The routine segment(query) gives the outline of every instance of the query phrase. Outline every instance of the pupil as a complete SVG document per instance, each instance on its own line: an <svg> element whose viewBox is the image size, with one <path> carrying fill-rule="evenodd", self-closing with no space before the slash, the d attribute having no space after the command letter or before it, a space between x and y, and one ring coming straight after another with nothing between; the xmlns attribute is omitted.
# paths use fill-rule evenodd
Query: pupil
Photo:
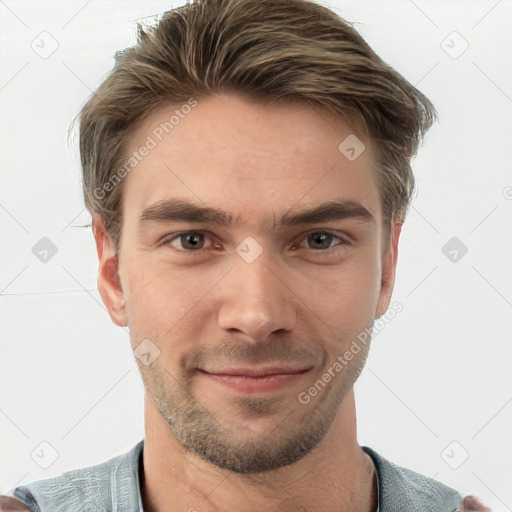
<svg viewBox="0 0 512 512"><path fill-rule="evenodd" d="M196 234L191 234L193 235L188 234L186 235L184 235L186 241L185 245L189 243L192 247L190 248L197 248L198 244L197 240L196 242L195 242L192 240L197 239L200 237Z"/></svg>
<svg viewBox="0 0 512 512"><path fill-rule="evenodd" d="M325 246L326 237L331 237L332 235L325 233L321 234L314 234L312 235L316 244L318 241L321 245L323 239L324 244L324 248Z"/></svg>

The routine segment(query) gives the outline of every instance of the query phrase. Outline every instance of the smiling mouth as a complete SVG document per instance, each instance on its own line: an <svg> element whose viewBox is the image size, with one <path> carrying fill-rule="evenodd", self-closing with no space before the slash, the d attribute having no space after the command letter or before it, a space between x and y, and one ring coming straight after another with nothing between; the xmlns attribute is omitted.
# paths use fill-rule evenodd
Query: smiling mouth
<svg viewBox="0 0 512 512"><path fill-rule="evenodd" d="M311 367L302 367L286 368L269 367L257 369L253 368L236 369L232 368L220 370L215 370L215 374L198 368L200 375L205 376L210 382L220 384L224 386L240 392L265 392L277 390L283 387L288 386L298 381L302 376L310 371Z"/></svg>
<svg viewBox="0 0 512 512"><path fill-rule="evenodd" d="M200 371L213 375L236 376L257 378L275 375L293 375L308 372L313 366L296 365L294 366L277 366L255 367L232 367L217 369L209 371L198 367Z"/></svg>

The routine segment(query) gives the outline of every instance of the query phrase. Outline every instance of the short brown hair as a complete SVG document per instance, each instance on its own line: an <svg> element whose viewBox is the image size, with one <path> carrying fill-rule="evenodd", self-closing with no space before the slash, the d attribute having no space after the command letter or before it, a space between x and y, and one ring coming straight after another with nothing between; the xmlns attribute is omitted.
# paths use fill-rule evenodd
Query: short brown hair
<svg viewBox="0 0 512 512"><path fill-rule="evenodd" d="M365 135L370 137L374 146L378 181L384 219L404 220L416 185L409 160L416 154L420 142L437 116L434 106L419 90L377 56L352 25L327 8L310 0L197 0L166 12L151 27L138 23L138 39L135 45L116 53L114 68L79 113L79 141L85 204L91 215L100 215L117 251L121 232L123 179L113 180L127 162L127 139L137 125L161 106L191 102L191 98L202 98L222 92L237 92L259 101L288 100L301 102L345 118L361 120Z"/></svg>

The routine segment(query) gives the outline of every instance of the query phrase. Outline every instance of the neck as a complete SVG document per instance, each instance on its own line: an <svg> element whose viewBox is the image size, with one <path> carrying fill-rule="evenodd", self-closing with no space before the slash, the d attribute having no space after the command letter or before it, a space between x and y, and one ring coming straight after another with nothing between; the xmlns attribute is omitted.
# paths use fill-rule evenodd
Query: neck
<svg viewBox="0 0 512 512"><path fill-rule="evenodd" d="M140 479L144 512L161 512L171 510L186 510L192 512L217 512L231 510L265 510L269 512L290 512L300 510L331 512L374 512L377 506L377 483L372 460L357 443L354 391L350 390L345 397L336 418L325 436L311 452L297 462L274 470L256 474L239 474L216 466L186 449L173 435L151 396L145 394L145 437L143 459L143 467Z"/></svg>

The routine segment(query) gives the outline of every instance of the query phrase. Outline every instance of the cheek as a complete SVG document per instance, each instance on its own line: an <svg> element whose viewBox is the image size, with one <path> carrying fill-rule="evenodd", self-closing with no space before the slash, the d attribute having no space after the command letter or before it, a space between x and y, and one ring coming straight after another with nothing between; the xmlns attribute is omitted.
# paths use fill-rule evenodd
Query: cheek
<svg viewBox="0 0 512 512"><path fill-rule="evenodd" d="M194 315L195 307L210 287L200 273L194 271L174 268L161 262L137 262L133 261L127 262L128 274L125 278L126 286L126 302L130 329L146 337L154 336L158 339L165 335L177 325L183 330L187 324Z"/></svg>
<svg viewBox="0 0 512 512"><path fill-rule="evenodd" d="M304 302L327 327L327 335L331 337L336 332L337 339L347 340L353 337L370 325L374 318L378 297L380 273L379 267L375 260L366 259L361 255L339 265L336 269L326 267L319 272L315 272L314 276L305 280L301 285L302 291L300 295Z"/></svg>

